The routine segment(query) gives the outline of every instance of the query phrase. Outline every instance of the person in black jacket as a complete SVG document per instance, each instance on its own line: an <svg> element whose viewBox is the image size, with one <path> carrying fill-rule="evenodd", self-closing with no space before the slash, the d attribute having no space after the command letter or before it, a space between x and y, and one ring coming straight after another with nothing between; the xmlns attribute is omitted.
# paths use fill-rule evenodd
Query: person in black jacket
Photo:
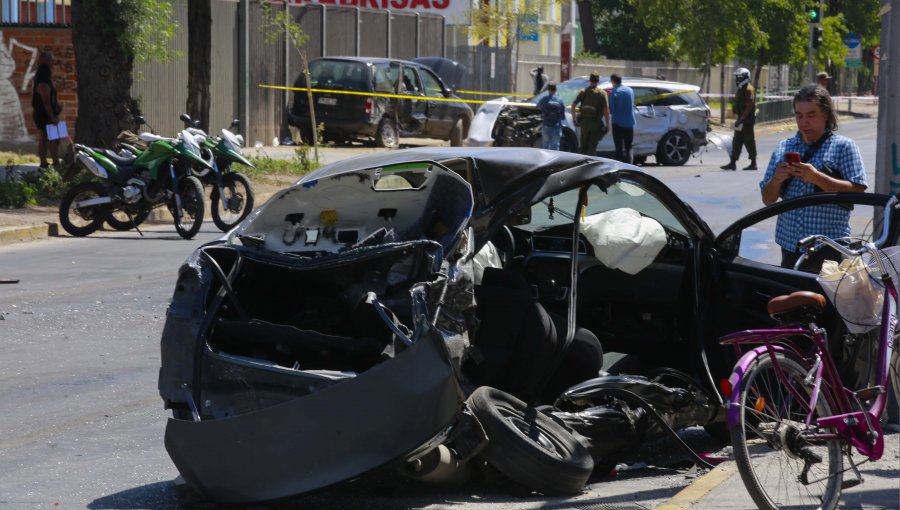
<svg viewBox="0 0 900 510"><path fill-rule="evenodd" d="M50 53L42 52L38 61L38 68L33 81L33 93L32 97L33 119L36 126L41 132L38 144L38 155L40 159L40 165L42 169L48 167L47 157L48 147L54 166L59 164L58 150L59 140L48 140L47 125L56 125L59 121L58 117L62 109L58 103L56 90L52 78L52 57Z"/></svg>

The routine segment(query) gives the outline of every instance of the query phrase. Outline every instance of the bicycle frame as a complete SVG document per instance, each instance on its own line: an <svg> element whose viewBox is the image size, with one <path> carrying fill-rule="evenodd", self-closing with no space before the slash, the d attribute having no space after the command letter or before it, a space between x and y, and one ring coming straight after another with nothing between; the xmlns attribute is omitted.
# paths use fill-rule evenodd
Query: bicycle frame
<svg viewBox="0 0 900 510"><path fill-rule="evenodd" d="M846 255L855 256L868 251L872 253L880 270L882 284L884 288L876 374L876 386L861 391L875 392L874 400L868 409L854 411L852 400L860 401L858 393L844 387L836 366L828 351L825 330L815 325L740 331L720 338L720 345L733 345L740 357L728 380L730 394L726 394L726 424L729 429L739 425L742 379L755 361L766 354L771 357L776 375L793 397L806 411L806 426L812 425L813 413L820 398L826 398L832 414L817 418L815 425L822 428L831 428L836 432L811 434L810 437L824 440L838 438L848 441L861 454L876 461L883 455L884 443L880 420L888 401L888 381L891 365L898 362L898 352L894 352L894 336L898 320L896 305L898 297L896 284L887 272L875 246L883 244L887 233L888 214L885 216L885 233L881 239L858 250L850 250L823 236L810 236L799 244L810 246L820 243L834 247ZM793 357L808 369L806 381L813 385L810 396L803 395L792 385L786 383L787 379L775 355L780 353ZM804 353L789 337L805 337L811 341L813 347ZM742 354L741 346L756 345L752 350ZM885 210L890 211L893 201ZM862 400L872 398L867 395Z"/></svg>

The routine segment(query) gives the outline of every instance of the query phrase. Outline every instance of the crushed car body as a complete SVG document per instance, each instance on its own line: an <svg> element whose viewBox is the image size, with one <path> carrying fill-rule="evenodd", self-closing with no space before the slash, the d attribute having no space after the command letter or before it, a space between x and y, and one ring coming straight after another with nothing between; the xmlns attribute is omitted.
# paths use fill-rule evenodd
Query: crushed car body
<svg viewBox="0 0 900 510"><path fill-rule="evenodd" d="M675 82L625 77L622 83L634 90L636 124L634 128L633 154L636 162L641 163L649 156L654 156L658 164L674 166L683 165L690 157L708 143L710 109L699 94L699 87ZM469 146L496 146L541 147L540 133L541 113L534 106L547 92L543 92L521 103L502 98L487 102L476 111L465 143ZM589 85L588 77L578 77L558 84L557 91L567 106L560 148L565 151L577 152L579 129L573 121L570 107L578 93ZM614 144L610 133L599 142L596 150L598 155L609 156L614 155ZM611 82L602 78L599 86L608 92L612 89Z"/></svg>
<svg viewBox="0 0 900 510"><path fill-rule="evenodd" d="M353 479L378 468L407 466L432 452L453 453L456 465L481 457L518 482L545 494L577 494L593 469L608 469L634 445L672 429L694 425L712 427L724 421L716 379L727 376L733 361L717 339L735 325L756 324L759 314L736 305L762 291L774 293L815 288L815 276L747 263L738 256L741 231L735 227L716 237L701 218L660 181L635 167L600 158L529 148L428 148L375 153L327 165L273 196L226 236L199 248L181 267L161 340L160 396L172 414L164 434L167 451L187 483L208 499L231 504L284 498ZM737 222L738 227L793 206L835 199L833 193L768 207ZM858 203L883 204L887 197L859 194Z"/></svg>

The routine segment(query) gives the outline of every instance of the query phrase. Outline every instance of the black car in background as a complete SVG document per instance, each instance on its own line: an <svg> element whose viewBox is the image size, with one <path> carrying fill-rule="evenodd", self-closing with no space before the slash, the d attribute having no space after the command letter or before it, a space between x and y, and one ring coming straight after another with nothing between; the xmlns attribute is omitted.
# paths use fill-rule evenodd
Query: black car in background
<svg viewBox="0 0 900 510"><path fill-rule="evenodd" d="M323 137L327 140L342 142L372 138L377 146L393 148L398 146L401 135L448 140L455 146L461 146L468 133L473 114L471 109L462 102L447 100L458 98L429 67L418 63L396 59L355 57L326 57L313 60L309 65L312 88L331 92L314 92L316 123L324 126ZM288 124L299 129L304 140L311 140L307 91L295 91L293 103L288 117ZM306 88L305 74L301 73L295 82L295 87ZM416 96L410 99L382 96L378 94Z"/></svg>

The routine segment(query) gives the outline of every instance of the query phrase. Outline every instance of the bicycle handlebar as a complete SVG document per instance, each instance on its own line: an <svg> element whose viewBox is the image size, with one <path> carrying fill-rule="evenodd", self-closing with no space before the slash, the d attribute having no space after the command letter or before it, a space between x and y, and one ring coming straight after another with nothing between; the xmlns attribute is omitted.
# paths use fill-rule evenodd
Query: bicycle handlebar
<svg viewBox="0 0 900 510"><path fill-rule="evenodd" d="M797 270L806 257L807 258L809 253L816 251L819 247L817 245L822 244L833 248L845 256L849 258L860 256L865 253L874 251L885 243L889 234L891 214L892 210L897 206L898 199L893 195L884 206L883 226L882 233L877 241L865 243L860 249L852 250L839 244L835 240L823 235L811 235L801 240L797 243L798 248L808 248L798 259L793 268ZM882 274L886 272L880 257L873 257L876 261Z"/></svg>

